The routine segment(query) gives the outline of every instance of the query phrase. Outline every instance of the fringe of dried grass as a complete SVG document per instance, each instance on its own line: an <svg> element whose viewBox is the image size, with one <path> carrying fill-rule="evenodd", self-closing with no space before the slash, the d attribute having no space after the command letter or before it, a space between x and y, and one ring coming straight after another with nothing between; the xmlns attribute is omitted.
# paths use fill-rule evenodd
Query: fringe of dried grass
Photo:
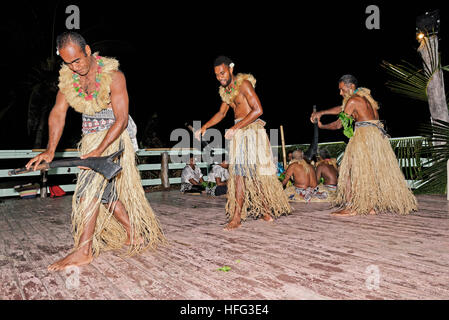
<svg viewBox="0 0 449 320"><path fill-rule="evenodd" d="M130 256L139 253L148 248L155 249L157 245L165 243L165 237L157 219L146 197L142 186L139 172L136 166L135 152L127 130L124 130L120 137L105 150L102 156L109 155L124 147L124 151L120 159L122 170L114 179L115 197L106 206L101 203L101 197L108 182L102 175L88 170L82 170L78 177L77 183L72 202L72 228L76 249L85 244L78 242L86 224L95 212L95 208L100 208L92 241L93 254L97 256L102 251L120 249L124 244L127 238L126 230L118 220L112 215L116 202L120 199L128 214L131 227L131 244L126 254ZM96 148L103 139L107 130L97 133L84 135L79 144L79 150L81 154L85 154ZM139 244L134 242L134 238L142 237L143 243ZM82 186L88 183L88 187L82 190ZM88 178L94 173L93 180Z"/></svg>
<svg viewBox="0 0 449 320"><path fill-rule="evenodd" d="M374 127L369 126L357 128L354 135L350 140L346 148L345 152L340 168L338 183L337 199L333 204L343 206L355 211L359 214L368 214L372 208L378 212L392 212L402 214L406 214L417 210L417 202L415 197L407 185L403 174L399 167L398 162L388 139L384 137L378 129Z"/></svg>
<svg viewBox="0 0 449 320"><path fill-rule="evenodd" d="M236 196L236 184L237 174L241 174L241 172L236 172L234 165L241 165L241 169L244 173L244 201L241 213L241 219L244 220L249 216L256 218L264 215L267 210L276 218L284 214L289 214L292 210L284 193L281 183L276 175L276 169L272 156L270 143L264 127L257 121L242 129L238 130L230 144L229 161L229 169L230 177L228 184L226 211L229 221L233 219L234 213L237 205Z"/></svg>

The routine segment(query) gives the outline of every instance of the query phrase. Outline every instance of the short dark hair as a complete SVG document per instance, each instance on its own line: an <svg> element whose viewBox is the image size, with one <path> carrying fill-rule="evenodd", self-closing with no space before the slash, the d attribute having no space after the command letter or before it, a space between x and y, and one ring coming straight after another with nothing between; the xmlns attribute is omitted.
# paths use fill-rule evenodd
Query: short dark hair
<svg viewBox="0 0 449 320"><path fill-rule="evenodd" d="M56 46L58 50L62 49L70 43L72 43L76 44L80 47L84 54L86 54L85 48L87 44L87 43L83 36L76 32L72 31L67 31L57 36L56 42Z"/></svg>
<svg viewBox="0 0 449 320"><path fill-rule="evenodd" d="M232 60L229 58L225 56L220 56L216 58L214 62L214 67L220 66L220 65L224 64L228 66L232 63Z"/></svg>
<svg viewBox="0 0 449 320"><path fill-rule="evenodd" d="M319 153L319 156L323 159L329 159L331 157L329 151L325 148L321 148L323 149L320 149L318 153Z"/></svg>
<svg viewBox="0 0 449 320"><path fill-rule="evenodd" d="M346 85L354 84L357 89L358 86L358 82L356 78L353 75L347 74L341 77L338 82L342 82Z"/></svg>

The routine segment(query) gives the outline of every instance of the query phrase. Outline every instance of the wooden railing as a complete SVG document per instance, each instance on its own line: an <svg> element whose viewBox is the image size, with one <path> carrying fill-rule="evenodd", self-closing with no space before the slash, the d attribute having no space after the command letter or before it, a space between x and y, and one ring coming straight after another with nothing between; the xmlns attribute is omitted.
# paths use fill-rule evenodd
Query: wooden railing
<svg viewBox="0 0 449 320"><path fill-rule="evenodd" d="M156 156L161 157L161 163L137 164L138 171L161 171L161 168L165 168L161 178L153 179L142 179L142 186L164 185L166 187L172 184L181 184L181 177L169 178L167 170L183 169L186 165L185 163L169 163L169 155L175 155L177 156L190 154L201 155L200 151L193 149L159 148L161 149L141 149L136 152L138 158L151 156L152 157ZM40 176L41 186L44 185L44 189L48 189L43 182L46 178L46 176L75 174L79 173L79 167L68 167L66 168L57 168L51 169L46 172L37 171L13 176L8 176L8 171L12 169L0 169L0 182L2 178L19 178L34 176ZM17 159L17 167L21 167L25 165L28 159L32 158L45 150L35 149L33 150L0 150L0 159ZM75 149L68 149L55 153L55 159L62 158L79 157L79 152ZM13 188L0 188L0 197L19 196L19 193ZM70 192L75 190L75 184L59 185L65 192ZM198 167L207 169L209 165L205 162L197 162ZM218 155L224 153L224 149L218 149L213 152ZM37 193L45 195L40 189ZM163 181L165 176L167 181Z"/></svg>
<svg viewBox="0 0 449 320"><path fill-rule="evenodd" d="M181 184L181 177L175 177L169 178L169 170L183 169L186 164L182 162L180 163L170 163L169 159L171 155L179 156L192 153L196 155L201 155L201 151L190 148L177 149L173 148L161 148L159 149L141 149L136 152L138 158L147 157L160 157L159 163L139 164L137 166L138 170L142 172L147 171L161 171L160 178L152 179L142 179L142 185L147 186L162 185L166 188L172 184ZM40 176L42 191L38 191L41 195L41 197L45 197L48 191L45 181L48 177L46 176L76 174L80 171L77 167L71 167L67 168L57 168L48 170L48 172L39 172L39 171L13 176L8 176L8 171L14 168L0 169L0 181L5 178ZM35 149L33 150L0 150L0 159L17 159L17 167L24 166L28 160L25 160L32 158L45 150ZM55 158L80 157L76 149L69 149L55 153ZM0 197L4 197L19 196L19 193L13 188L0 188ZM74 191L76 184L65 184L60 186L64 191L69 192ZM326 143L319 143L319 147L325 147L345 143L343 142L330 142ZM421 181L411 180L407 180L408 185L413 188L419 185ZM422 137L405 137L403 138L391 138L390 141L399 141L402 139L422 139ZM221 155L227 152L223 149L213 149L216 155ZM198 162L197 165L201 168L208 168L207 162ZM304 147L309 145L302 144L300 145L287 145L286 148L297 147ZM399 159L400 166L405 165L407 159ZM273 151L280 148L280 146L273 146ZM339 153L338 160L342 157L343 153ZM207 175L204 176L205 180L207 180Z"/></svg>

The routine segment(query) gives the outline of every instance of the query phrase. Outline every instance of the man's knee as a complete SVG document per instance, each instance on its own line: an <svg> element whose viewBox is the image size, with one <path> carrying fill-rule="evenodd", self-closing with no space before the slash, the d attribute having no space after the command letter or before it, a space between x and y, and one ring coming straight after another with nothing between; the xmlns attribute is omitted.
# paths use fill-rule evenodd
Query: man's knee
<svg viewBox="0 0 449 320"><path fill-rule="evenodd" d="M102 203L106 209L107 209L111 212L116 212L122 210L122 208L124 208L123 204L118 200L115 201L103 202Z"/></svg>

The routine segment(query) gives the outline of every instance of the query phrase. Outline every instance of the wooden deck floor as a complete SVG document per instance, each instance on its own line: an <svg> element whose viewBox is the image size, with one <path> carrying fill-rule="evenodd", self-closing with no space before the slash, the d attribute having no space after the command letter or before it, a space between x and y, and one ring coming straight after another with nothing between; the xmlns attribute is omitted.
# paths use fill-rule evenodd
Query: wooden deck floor
<svg viewBox="0 0 449 320"><path fill-rule="evenodd" d="M224 207L225 199L205 196L181 195L178 191L147 193L151 204L159 218L170 244L155 252L149 251L131 258L122 257L120 252L104 252L91 265L67 272L48 272L46 268L51 263L67 254L73 243L70 231L71 196L55 199L6 200L0 203L0 299L217 299L449 299L449 204L443 196L418 196L420 211L407 217L389 214L373 216L331 217L328 203L293 204L294 212L271 223L260 220L247 220L240 229L231 232L223 231L225 223ZM216 270L224 265L232 268L227 272Z"/></svg>

